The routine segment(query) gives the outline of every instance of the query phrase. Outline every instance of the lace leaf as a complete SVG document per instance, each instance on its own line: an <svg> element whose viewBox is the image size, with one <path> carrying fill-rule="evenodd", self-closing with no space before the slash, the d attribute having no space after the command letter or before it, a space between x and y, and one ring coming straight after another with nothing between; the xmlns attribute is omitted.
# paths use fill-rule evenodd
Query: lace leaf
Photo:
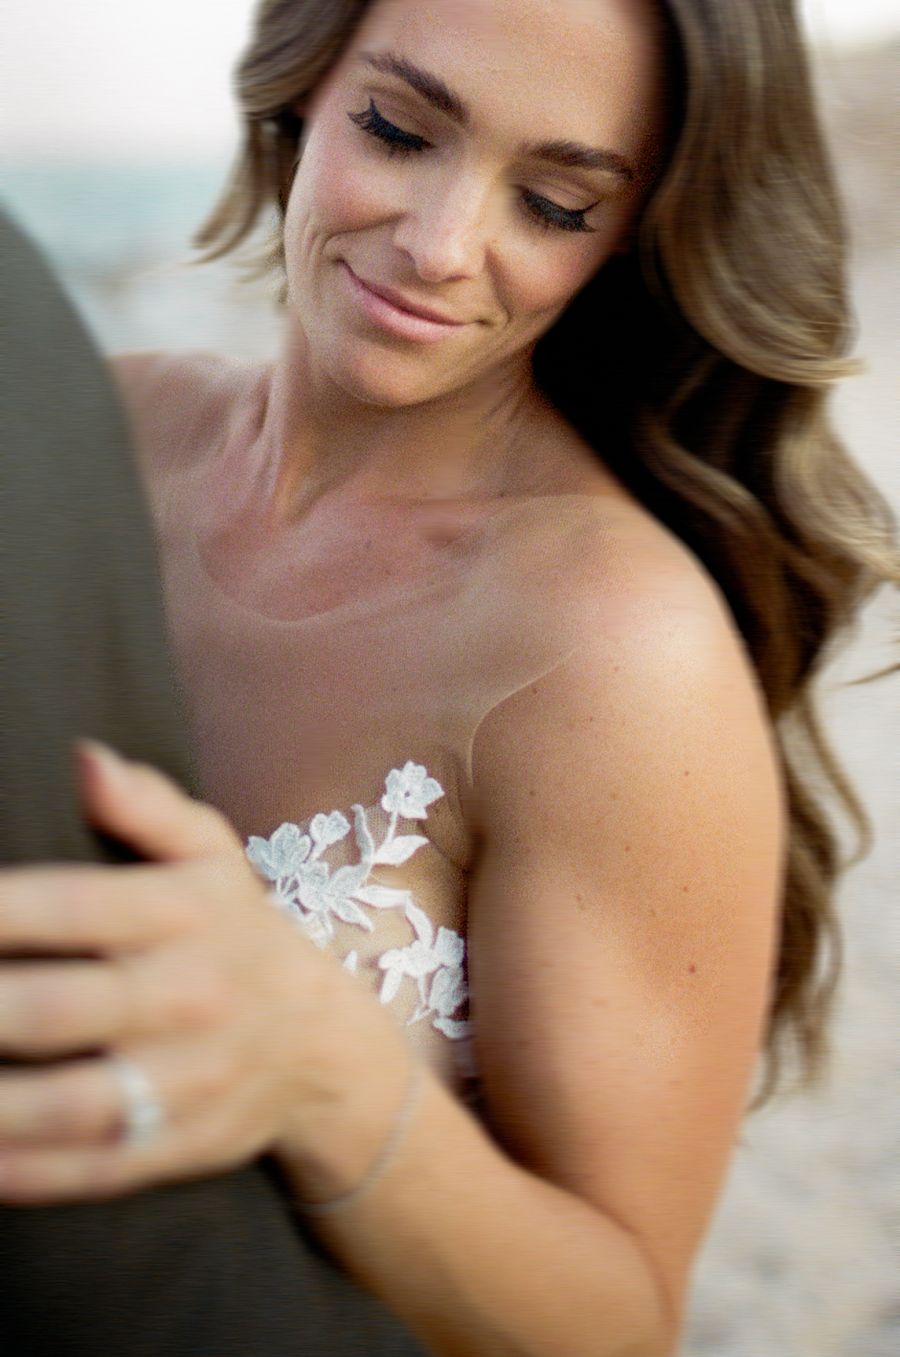
<svg viewBox="0 0 900 1357"><path fill-rule="evenodd" d="M412 895L408 890L387 887L374 884L368 884L354 891L354 898L366 904L379 908L391 908L405 906L412 901Z"/></svg>
<svg viewBox="0 0 900 1357"><path fill-rule="evenodd" d="M405 862L421 847L429 842L426 837L415 835L393 837L388 839L376 851L374 862L379 864L394 865L399 865Z"/></svg>
<svg viewBox="0 0 900 1357"><path fill-rule="evenodd" d="M405 913L408 920L412 925L420 942L431 948L434 936L434 926L425 912L410 899L405 908Z"/></svg>
<svg viewBox="0 0 900 1357"><path fill-rule="evenodd" d="M357 925L371 932L374 928L373 923L363 911L353 901L346 897L337 897L331 900L331 908L334 914L344 922Z"/></svg>
<svg viewBox="0 0 900 1357"><path fill-rule="evenodd" d="M432 1025L452 1040L460 1040L470 1036L472 1028L470 1020L456 1020L445 1017L436 1018Z"/></svg>
<svg viewBox="0 0 900 1357"><path fill-rule="evenodd" d="M382 1004L386 1004L395 998L403 978L403 974L401 970L397 969L387 969L380 993L379 997ZM379 965L385 959L381 958Z"/></svg>
<svg viewBox="0 0 900 1357"><path fill-rule="evenodd" d="M355 894L367 879L369 872L369 868L367 864L347 865L338 868L331 877L330 888L335 896L339 895L343 896Z"/></svg>
<svg viewBox="0 0 900 1357"><path fill-rule="evenodd" d="M375 852L375 844L369 826L365 809L359 804L354 804L352 808L354 815L355 836L362 860L369 863L373 860Z"/></svg>

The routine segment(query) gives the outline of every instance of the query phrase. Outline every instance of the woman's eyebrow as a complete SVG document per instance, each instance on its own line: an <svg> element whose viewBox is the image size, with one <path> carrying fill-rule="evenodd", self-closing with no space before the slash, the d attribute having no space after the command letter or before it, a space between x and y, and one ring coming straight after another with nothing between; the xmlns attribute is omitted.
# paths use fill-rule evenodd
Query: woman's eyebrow
<svg viewBox="0 0 900 1357"><path fill-rule="evenodd" d="M388 51L379 53L365 52L360 54L360 58L365 64L381 73L392 75L404 81L433 106L467 129L471 126L471 117L469 109L461 97L454 93L441 78L421 68L395 52Z"/></svg>
<svg viewBox="0 0 900 1357"><path fill-rule="evenodd" d="M465 129L470 129L472 124L471 112L465 101L438 76L418 66L397 52L361 52L360 59L364 64L381 73L391 75L403 81L434 107ZM570 140L555 140L537 143L525 143L519 149L522 154L554 163L565 168L579 168L612 173L629 182L636 178L633 168L623 156L612 150L592 147Z"/></svg>

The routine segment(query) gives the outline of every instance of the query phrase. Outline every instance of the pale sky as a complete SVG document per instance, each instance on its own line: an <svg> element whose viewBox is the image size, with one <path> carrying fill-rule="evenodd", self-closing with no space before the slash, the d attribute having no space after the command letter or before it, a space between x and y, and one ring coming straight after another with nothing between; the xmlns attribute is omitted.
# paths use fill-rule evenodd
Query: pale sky
<svg viewBox="0 0 900 1357"><path fill-rule="evenodd" d="M0 155L193 156L226 154L234 143L235 122L229 91L230 68L244 38L253 6L250 0L4 0L4 43L0 56ZM814 37L833 46L900 35L899 0L800 0Z"/></svg>

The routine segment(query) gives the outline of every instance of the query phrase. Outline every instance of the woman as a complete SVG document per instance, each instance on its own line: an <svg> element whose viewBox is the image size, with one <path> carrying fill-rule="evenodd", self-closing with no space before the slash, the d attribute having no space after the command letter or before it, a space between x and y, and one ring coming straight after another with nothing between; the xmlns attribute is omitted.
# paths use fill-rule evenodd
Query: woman
<svg viewBox="0 0 900 1357"><path fill-rule="evenodd" d="M133 355L119 361L159 535L173 637L211 806L190 801L154 770L82 750L86 812L149 862L118 868L4 874L1 945L97 952L51 985L41 967L4 976L3 1044L16 1052L63 1055L105 1048L48 1074L8 1077L1 1104L0 1197L16 1201L88 1199L217 1169L271 1150L328 1250L436 1353L671 1354L678 1348L692 1264L722 1185L760 1044L793 1029L813 1069L822 1048L822 991L812 981L838 863L831 831L798 775L779 726L795 716L852 807L810 712L807 686L826 641L882 578L900 579L889 511L826 431L825 387L846 369L840 227L789 5L617 0L393 0L264 4L238 80L248 139L235 184L201 240L216 253L238 244L270 199L283 209L284 339L277 362L253 367L208 355Z"/></svg>

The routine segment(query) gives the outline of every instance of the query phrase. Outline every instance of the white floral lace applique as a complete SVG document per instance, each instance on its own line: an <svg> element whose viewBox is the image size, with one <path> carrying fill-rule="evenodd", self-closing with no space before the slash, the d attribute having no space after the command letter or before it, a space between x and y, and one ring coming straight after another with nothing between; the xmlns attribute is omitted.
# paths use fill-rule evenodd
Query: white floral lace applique
<svg viewBox="0 0 900 1357"><path fill-rule="evenodd" d="M313 816L305 833L297 823L285 822L267 839L251 835L245 850L250 861L264 877L275 884L268 897L296 921L318 946L325 948L334 936L334 918L371 932L375 924L365 909L402 909L416 937L407 947L386 949L378 958L378 966L385 972L380 991L380 1002L387 1004L397 996L406 977L415 980L420 1001L406 1025L431 1017L431 1025L452 1040L462 1042L472 1035L468 1018L452 1016L468 1001L464 938L452 929L435 926L408 891L369 882L375 865L399 866L429 841L419 834L397 834L398 819L426 820L428 806L445 794L441 786L422 766L409 761L402 768L389 771L380 805L390 817L387 833L377 846L364 807L352 805L359 862L332 868L322 858L331 847L346 840L352 826L339 810ZM344 957L344 968L356 972L358 958L355 949ZM459 1061L464 1071L468 1069L466 1058Z"/></svg>

